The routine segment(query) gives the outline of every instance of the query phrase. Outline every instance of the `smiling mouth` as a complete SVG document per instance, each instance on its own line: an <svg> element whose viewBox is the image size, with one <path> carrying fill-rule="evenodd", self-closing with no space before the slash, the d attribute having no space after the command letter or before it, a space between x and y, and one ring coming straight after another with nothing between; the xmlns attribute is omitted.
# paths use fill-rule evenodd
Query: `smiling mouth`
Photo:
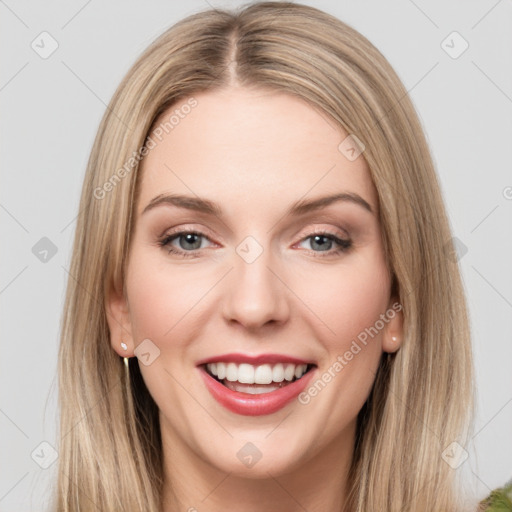
<svg viewBox="0 0 512 512"><path fill-rule="evenodd" d="M219 362L202 365L208 375L229 389L233 391L255 395L260 394L270 393L287 386L302 378L310 371L317 366L313 364L302 364L298 365L292 364L280 363L272 365L268 364L260 365L256 367L252 365L248 364L223 363Z"/></svg>

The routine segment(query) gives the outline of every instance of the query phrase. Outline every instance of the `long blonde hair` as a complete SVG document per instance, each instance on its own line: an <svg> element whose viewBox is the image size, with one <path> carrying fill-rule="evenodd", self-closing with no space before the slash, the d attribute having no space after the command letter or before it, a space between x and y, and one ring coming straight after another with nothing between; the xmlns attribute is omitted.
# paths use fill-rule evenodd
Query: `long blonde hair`
<svg viewBox="0 0 512 512"><path fill-rule="evenodd" d="M288 2L263 2L249 5L238 11L210 10L191 15L166 31L139 57L118 88L105 113L94 142L83 186L64 309L59 357L60 452L55 507L60 512L95 510L110 511L160 511L163 474L158 410L141 377L136 359L132 358L128 383L121 358L111 348L105 305L106 292L114 286L122 290L133 227L133 210L137 195L141 154L156 119L169 107L198 93L233 84L270 88L298 96L332 117L346 132L356 135L365 145L364 154L379 197L380 217L386 257L394 278L393 289L404 309L404 343L396 355L384 354L370 395L359 415L355 450L350 472L347 511L367 512L374 511L458 511L454 470L442 459L442 451L455 440L464 447L472 417L473 381L469 328L463 289L451 242L451 233L433 163L419 119L405 89L388 62L370 42L350 26L315 8Z"/></svg>

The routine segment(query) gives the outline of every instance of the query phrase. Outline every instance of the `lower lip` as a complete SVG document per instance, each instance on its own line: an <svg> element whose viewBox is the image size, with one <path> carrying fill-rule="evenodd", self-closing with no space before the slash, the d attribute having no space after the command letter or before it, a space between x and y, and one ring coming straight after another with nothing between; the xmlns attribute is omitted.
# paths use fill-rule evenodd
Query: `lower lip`
<svg viewBox="0 0 512 512"><path fill-rule="evenodd" d="M316 368L313 368L309 371L301 378L277 390L271 392L255 395L234 391L228 388L207 373L203 366L199 366L198 368L211 395L222 405L229 410L235 413L248 416L255 416L271 414L281 409L299 395L306 387L311 379Z"/></svg>

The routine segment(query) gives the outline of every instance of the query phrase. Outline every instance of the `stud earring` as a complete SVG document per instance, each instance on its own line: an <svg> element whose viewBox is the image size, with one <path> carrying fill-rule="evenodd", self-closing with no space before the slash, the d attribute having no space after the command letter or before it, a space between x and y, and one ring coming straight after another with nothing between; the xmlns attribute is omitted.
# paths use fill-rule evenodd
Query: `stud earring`
<svg viewBox="0 0 512 512"><path fill-rule="evenodd" d="M397 341L397 337L395 336L392 336L391 339L395 344Z"/></svg>
<svg viewBox="0 0 512 512"><path fill-rule="evenodd" d="M125 357L123 357L123 359L126 369L129 370L129 358ZM128 348L127 344L123 342L120 343L120 344L124 351L125 349L125 352Z"/></svg>

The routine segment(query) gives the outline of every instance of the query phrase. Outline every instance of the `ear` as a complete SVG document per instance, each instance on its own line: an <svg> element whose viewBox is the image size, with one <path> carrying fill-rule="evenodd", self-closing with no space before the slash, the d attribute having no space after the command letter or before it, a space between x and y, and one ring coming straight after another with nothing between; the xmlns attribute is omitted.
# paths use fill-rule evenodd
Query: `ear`
<svg viewBox="0 0 512 512"><path fill-rule="evenodd" d="M385 315L388 319L383 332L382 344L382 348L384 352L392 353L397 351L401 347L403 340L403 306L399 301L397 296L392 296L389 303L388 308Z"/></svg>
<svg viewBox="0 0 512 512"><path fill-rule="evenodd" d="M106 302L106 314L110 332L110 338L112 347L117 354L122 357L132 357L134 354L134 347L129 309L127 300L123 292L122 287L117 287L113 284L107 293ZM124 349L121 343L125 343L128 349Z"/></svg>

